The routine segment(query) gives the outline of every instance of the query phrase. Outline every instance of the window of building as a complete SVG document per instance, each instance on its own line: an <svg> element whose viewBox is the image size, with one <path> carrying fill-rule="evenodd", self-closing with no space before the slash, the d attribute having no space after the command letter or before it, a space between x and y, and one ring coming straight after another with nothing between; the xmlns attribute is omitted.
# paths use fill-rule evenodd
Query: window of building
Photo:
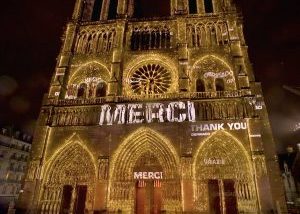
<svg viewBox="0 0 300 214"><path fill-rule="evenodd" d="M201 79L197 79L196 84L196 92L205 92L205 85L203 80Z"/></svg>
<svg viewBox="0 0 300 214"><path fill-rule="evenodd" d="M10 192L10 194L15 194L16 189L13 185Z"/></svg>
<svg viewBox="0 0 300 214"><path fill-rule="evenodd" d="M224 81L224 80L219 78L215 80L215 83L216 91L224 91L225 90Z"/></svg>
<svg viewBox="0 0 300 214"><path fill-rule="evenodd" d="M10 163L9 170L12 171L14 170L15 164L14 163Z"/></svg>
<svg viewBox="0 0 300 214"><path fill-rule="evenodd" d="M106 87L107 89L106 84L105 82L100 82L97 86L96 93L96 97L105 97L106 95Z"/></svg>
<svg viewBox="0 0 300 214"><path fill-rule="evenodd" d="M96 21L100 20L101 10L102 12L102 6L103 0L95 0L92 14L92 21Z"/></svg>
<svg viewBox="0 0 300 214"><path fill-rule="evenodd" d="M10 158L11 159L16 159L16 153L13 153Z"/></svg>
<svg viewBox="0 0 300 214"><path fill-rule="evenodd" d="M157 0L135 0L134 7L134 17L139 18L146 18L159 17L163 17L170 16L170 0L163 0L165 1Z"/></svg>
<svg viewBox="0 0 300 214"><path fill-rule="evenodd" d="M20 193L20 187L16 187L15 192L16 195Z"/></svg>
<svg viewBox="0 0 300 214"><path fill-rule="evenodd" d="M108 14L108 18L109 20L111 19L115 19L117 16L117 10L118 4L118 0L110 0L110 2Z"/></svg>
<svg viewBox="0 0 300 214"><path fill-rule="evenodd" d="M23 168L21 164L19 164L17 169L19 170L17 171L22 171Z"/></svg>
<svg viewBox="0 0 300 214"><path fill-rule="evenodd" d="M171 48L172 33L171 33L169 29L165 28L161 28L163 29L136 29L132 32L131 41L131 50L140 50L159 49L164 49Z"/></svg>
<svg viewBox="0 0 300 214"><path fill-rule="evenodd" d="M78 89L77 97L80 98L84 98L86 93L87 88L87 84L86 83L82 83L82 85L81 83Z"/></svg>
<svg viewBox="0 0 300 214"><path fill-rule="evenodd" d="M6 153L6 151L0 151L0 158L4 158Z"/></svg>
<svg viewBox="0 0 300 214"><path fill-rule="evenodd" d="M6 194L7 186L5 184L2 189L2 194Z"/></svg>
<svg viewBox="0 0 300 214"><path fill-rule="evenodd" d="M206 13L213 13L213 4L212 0L204 0L205 12Z"/></svg>
<svg viewBox="0 0 300 214"><path fill-rule="evenodd" d="M189 14L197 14L197 0L189 0Z"/></svg>

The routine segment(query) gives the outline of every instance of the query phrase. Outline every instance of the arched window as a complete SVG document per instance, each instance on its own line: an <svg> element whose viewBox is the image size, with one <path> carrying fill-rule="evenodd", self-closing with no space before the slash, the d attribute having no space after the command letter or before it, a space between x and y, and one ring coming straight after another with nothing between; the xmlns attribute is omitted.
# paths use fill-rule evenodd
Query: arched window
<svg viewBox="0 0 300 214"><path fill-rule="evenodd" d="M163 17L170 16L170 1L172 0L135 0L134 5L134 17L139 18L144 18L159 17Z"/></svg>
<svg viewBox="0 0 300 214"><path fill-rule="evenodd" d="M219 78L215 80L215 85L216 91L224 91L225 90L224 81L224 80Z"/></svg>
<svg viewBox="0 0 300 214"><path fill-rule="evenodd" d="M109 8L108 13L108 18L107 18L108 20L113 19L115 19L117 16L117 10L118 4L118 0L110 0Z"/></svg>
<svg viewBox="0 0 300 214"><path fill-rule="evenodd" d="M197 14L197 0L189 0L189 14Z"/></svg>
<svg viewBox="0 0 300 214"><path fill-rule="evenodd" d="M206 13L213 13L213 4L212 0L204 0L205 12Z"/></svg>
<svg viewBox="0 0 300 214"><path fill-rule="evenodd" d="M106 84L105 82L101 82L97 85L96 92L96 97L105 97L106 95L106 87L107 89Z"/></svg>
<svg viewBox="0 0 300 214"><path fill-rule="evenodd" d="M196 92L205 92L205 85L203 80L201 79L197 79L196 84Z"/></svg>
<svg viewBox="0 0 300 214"><path fill-rule="evenodd" d="M92 21L96 21L100 20L101 10L102 12L102 6L103 0L95 0L92 14Z"/></svg>
<svg viewBox="0 0 300 214"><path fill-rule="evenodd" d="M7 187L8 186L4 185L2 190L2 194L6 194Z"/></svg>
<svg viewBox="0 0 300 214"><path fill-rule="evenodd" d="M77 97L80 98L84 98L86 93L87 88L87 84L86 83L82 83L82 85L81 83L78 89Z"/></svg>
<svg viewBox="0 0 300 214"><path fill-rule="evenodd" d="M11 194L15 194L15 188L16 190L15 186L12 186L10 193Z"/></svg>
<svg viewBox="0 0 300 214"><path fill-rule="evenodd" d="M164 27L164 28L159 29L159 28L148 29L148 28L144 29L142 28L138 29L134 29L131 36L131 50L143 50L156 49L160 49L171 48L172 40L172 34L169 29Z"/></svg>

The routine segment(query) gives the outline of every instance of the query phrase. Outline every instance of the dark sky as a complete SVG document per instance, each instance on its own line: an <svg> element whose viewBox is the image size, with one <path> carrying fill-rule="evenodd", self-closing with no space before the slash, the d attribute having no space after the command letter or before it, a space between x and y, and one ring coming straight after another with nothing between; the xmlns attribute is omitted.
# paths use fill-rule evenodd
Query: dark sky
<svg viewBox="0 0 300 214"><path fill-rule="evenodd" d="M66 22L71 16L75 0L11 0L3 2L0 11L1 28L0 41L0 58L1 62L0 71L0 126L11 124L26 131L32 132L40 107L43 94L48 90L49 82L55 66L61 43L60 39ZM282 85L300 86L300 71L299 67L300 57L300 17L299 0L240 0L238 3L242 9L244 16L246 41L249 47L249 55L255 71L256 79L262 82L266 101L272 124L274 134L277 141L280 145L293 144L300 141L300 130L293 132L293 128L300 120L300 98L282 89Z"/></svg>

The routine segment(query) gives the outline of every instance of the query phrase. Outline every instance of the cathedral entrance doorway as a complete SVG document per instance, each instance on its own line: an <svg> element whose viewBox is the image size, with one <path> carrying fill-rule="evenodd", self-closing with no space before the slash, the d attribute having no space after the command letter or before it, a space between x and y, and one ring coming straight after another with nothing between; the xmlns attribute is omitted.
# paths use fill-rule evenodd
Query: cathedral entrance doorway
<svg viewBox="0 0 300 214"><path fill-rule="evenodd" d="M181 187L178 164L179 160L176 151L168 140L157 132L147 128L140 128L128 137L120 146L112 158L110 172L109 205L109 211L114 212L120 210L125 213L146 214L157 214L165 212L177 212L182 210L181 195Z"/></svg>
<svg viewBox="0 0 300 214"><path fill-rule="evenodd" d="M136 206L135 213L138 214L157 214L161 213L162 200L162 196L161 185L160 181L146 181L140 180L142 181L137 181L136 186Z"/></svg>
<svg viewBox="0 0 300 214"><path fill-rule="evenodd" d="M64 214L65 213L70 213L71 207L73 207L74 210L73 211L74 214L84 214L86 198L87 194L87 186L85 185L78 185L75 189L70 185L66 185L63 187L63 191L61 203L60 213ZM75 201L72 200L73 192L74 190L75 192L74 191ZM72 205L72 201L75 204L73 205Z"/></svg>
<svg viewBox="0 0 300 214"><path fill-rule="evenodd" d="M135 213L138 214L156 214L160 213L161 209L162 202L161 179L163 179L163 170L158 160L153 153L147 152L139 158L134 168L134 173L141 173L141 179L137 180L136 183L135 208L136 206ZM155 178L154 173L160 175ZM147 176L149 172L150 176ZM144 173L145 177L142 176Z"/></svg>
<svg viewBox="0 0 300 214"><path fill-rule="evenodd" d="M85 212L93 210L94 195L95 189L95 169L93 160L90 154L78 143L75 143L61 150L52 160L47 168L45 178L43 183L44 187L41 193L40 205L41 213L51 213L74 214L84 214Z"/></svg>
<svg viewBox="0 0 300 214"><path fill-rule="evenodd" d="M226 210L226 213L235 214L239 213L238 212L237 205L237 199L236 197L234 184L235 184L233 180L220 180L212 179L208 181L209 204L210 209L209 213L214 214L221 214L225 213L224 211Z"/></svg>
<svg viewBox="0 0 300 214"><path fill-rule="evenodd" d="M85 185L80 185L76 187L76 193L74 207L74 214L84 214L85 212L85 206L87 194L87 186Z"/></svg>
<svg viewBox="0 0 300 214"><path fill-rule="evenodd" d="M258 207L252 166L250 162L250 156L246 151L242 143L229 133L222 131L220 131L213 134L202 142L195 156L194 170L196 190L195 195L196 200L195 202L197 209L203 212L208 212L214 214L236 214L240 212L249 213L257 213Z"/></svg>

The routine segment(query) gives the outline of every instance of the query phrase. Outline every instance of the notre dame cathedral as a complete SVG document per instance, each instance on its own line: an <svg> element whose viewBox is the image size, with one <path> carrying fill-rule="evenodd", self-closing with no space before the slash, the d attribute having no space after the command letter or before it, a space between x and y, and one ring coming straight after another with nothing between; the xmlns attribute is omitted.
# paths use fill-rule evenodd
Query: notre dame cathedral
<svg viewBox="0 0 300 214"><path fill-rule="evenodd" d="M52 214L59 213L77 214L110 213L142 214L179 213L235 214L240 213L277 213L286 212L285 201L269 120L260 85L254 78L243 33L242 17L232 0L76 0L74 12L71 21L67 24L61 49L48 93L44 98L34 138L32 154L24 186L18 205L22 209L32 213Z"/></svg>

